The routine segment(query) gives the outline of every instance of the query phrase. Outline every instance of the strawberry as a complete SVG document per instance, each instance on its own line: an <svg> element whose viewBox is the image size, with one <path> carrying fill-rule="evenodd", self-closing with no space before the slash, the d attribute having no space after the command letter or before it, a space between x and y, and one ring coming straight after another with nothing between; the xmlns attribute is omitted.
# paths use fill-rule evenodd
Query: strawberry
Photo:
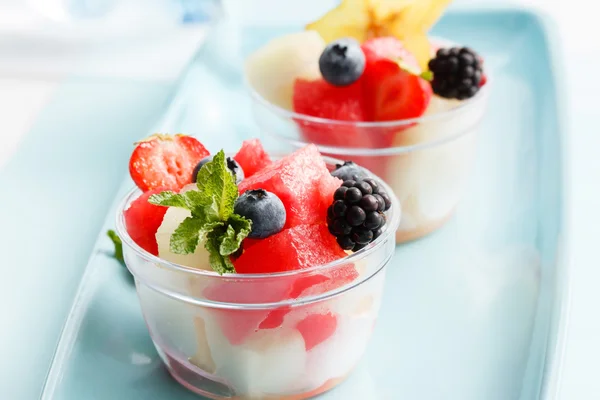
<svg viewBox="0 0 600 400"><path fill-rule="evenodd" d="M392 37L384 37L367 40L362 47L368 62L363 77L363 82L365 102L368 106L366 112L369 120L378 121L387 121L408 119L420 117L426 110L432 95L432 90L430 84L419 76L420 71L415 57L403 47L400 41Z"/></svg>
<svg viewBox="0 0 600 400"><path fill-rule="evenodd" d="M125 223L127 231L134 242L153 255L158 255L158 246L155 235L163 220L165 214L168 208L167 207L154 205L148 202L149 197L154 194L159 193L165 189L157 188L144 193L130 204L130 207L124 211Z"/></svg>
<svg viewBox="0 0 600 400"><path fill-rule="evenodd" d="M198 162L210 154L200 142L192 137L184 135L170 135L156 134L137 143L129 161L129 169L131 177L135 183L141 190L145 191L159 187L170 190L178 190L187 184L192 182L192 173Z"/></svg>

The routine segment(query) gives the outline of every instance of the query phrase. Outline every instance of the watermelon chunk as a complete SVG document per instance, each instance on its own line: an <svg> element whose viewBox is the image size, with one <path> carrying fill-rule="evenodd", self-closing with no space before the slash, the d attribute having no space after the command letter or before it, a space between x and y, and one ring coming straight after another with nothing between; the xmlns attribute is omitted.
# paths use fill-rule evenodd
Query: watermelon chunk
<svg viewBox="0 0 600 400"><path fill-rule="evenodd" d="M240 165L244 172L245 177L248 178L272 163L271 159L264 149L259 139L251 139L243 142L240 149L234 158Z"/></svg>
<svg viewBox="0 0 600 400"><path fill-rule="evenodd" d="M311 314L296 324L296 329L302 334L305 344L306 351L309 351L316 346L326 340L334 334L337 327L337 317L331 313L327 313L323 314Z"/></svg>
<svg viewBox="0 0 600 400"><path fill-rule="evenodd" d="M267 166L257 173L241 182L238 187L240 193L253 189L261 188L276 194L284 204L286 211L286 223L283 229L301 225L306 225L326 222L326 212L328 204L323 199L330 198L329 204L333 201L333 192L343 183L338 179L331 176L316 146L309 145Z"/></svg>
<svg viewBox="0 0 600 400"><path fill-rule="evenodd" d="M347 255L337 243L336 238L330 233L325 225L298 225L291 228L286 229L255 244L246 250L234 263L235 268L238 273L272 273L304 269L329 263Z"/></svg>
<svg viewBox="0 0 600 400"><path fill-rule="evenodd" d="M168 207L154 205L149 203L148 200L151 195L162 192L164 189L159 188L147 191L131 203L129 208L124 211L126 229L133 241L145 250L154 255L158 256L158 246L155 235L162 222Z"/></svg>

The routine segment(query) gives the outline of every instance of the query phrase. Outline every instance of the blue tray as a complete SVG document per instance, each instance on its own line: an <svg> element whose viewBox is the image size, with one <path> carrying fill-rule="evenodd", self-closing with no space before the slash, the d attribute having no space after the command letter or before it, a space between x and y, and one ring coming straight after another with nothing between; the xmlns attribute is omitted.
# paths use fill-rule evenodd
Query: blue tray
<svg viewBox="0 0 600 400"><path fill-rule="evenodd" d="M451 222L440 231L420 241L400 246L389 269L381 315L366 357L346 383L321 397L325 399L453 399L471 400L553 399L560 363L563 334L560 328L567 296L566 267L563 261L563 136L557 86L556 39L546 18L517 8L455 10L446 14L433 33L473 47L482 53L494 77L494 86L479 145L477 164L468 192ZM173 382L163 367L147 333L130 278L120 265L111 258L111 244L102 234L95 246L60 342L41 398L57 400L102 399L190 399L199 398ZM272 36L300 27L263 26L246 26L238 32L242 47L239 55L209 44L185 76L177 95L155 130L195 134L212 150L235 150L241 138L261 135L251 121L249 97L243 91L239 67L241 58ZM132 183L126 178L101 230L112 228L116 204Z"/></svg>

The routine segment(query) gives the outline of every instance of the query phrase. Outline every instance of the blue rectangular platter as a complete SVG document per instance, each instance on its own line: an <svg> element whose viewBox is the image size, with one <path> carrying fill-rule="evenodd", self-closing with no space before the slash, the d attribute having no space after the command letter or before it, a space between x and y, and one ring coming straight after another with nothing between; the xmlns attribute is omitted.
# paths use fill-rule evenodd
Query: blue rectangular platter
<svg viewBox="0 0 600 400"><path fill-rule="evenodd" d="M480 50L494 79L488 112L483 123L475 169L465 198L451 222L438 232L422 240L399 246L387 274L386 289L379 321L366 356L346 383L324 395L323 399L400 399L524 400L553 398L558 382L564 333L563 326L568 287L564 253L563 205L564 135L558 101L560 93L557 41L550 21L538 14L514 8L455 9L447 13L435 28L435 34ZM42 398L51 400L108 399L188 399L199 398L173 382L163 367L146 330L133 285L126 271L113 259L110 241L101 233L92 252L46 380ZM195 134L210 150L235 150L242 138L262 136L252 121L250 100L244 89L240 73L241 59L271 37L301 28L297 26L222 26L218 34L231 34L230 47L213 46L210 39L182 80L175 97L154 131ZM102 231L113 227L116 205L132 183L126 177L105 220Z"/></svg>

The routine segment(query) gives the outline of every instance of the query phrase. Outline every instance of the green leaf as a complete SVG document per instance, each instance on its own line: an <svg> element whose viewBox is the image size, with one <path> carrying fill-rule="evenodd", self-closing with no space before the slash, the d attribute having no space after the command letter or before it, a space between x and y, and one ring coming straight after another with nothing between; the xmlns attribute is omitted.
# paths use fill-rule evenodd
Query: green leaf
<svg viewBox="0 0 600 400"><path fill-rule="evenodd" d="M423 72L420 75L421 78L427 81L432 81L433 79L433 72L428 70Z"/></svg>
<svg viewBox="0 0 600 400"><path fill-rule="evenodd" d="M223 235L221 231L217 229L210 232L207 236L205 244L205 249L210 253L209 260L210 264L213 269L218 273L222 275L224 273L234 273L235 269L231 261L228 256L223 256L220 252L220 247L223 240Z"/></svg>
<svg viewBox="0 0 600 400"><path fill-rule="evenodd" d="M191 217L187 217L175 230L171 236L170 241L170 248L173 253L182 255L189 254L194 252L199 242L201 231L205 222L198 218Z"/></svg>
<svg viewBox="0 0 600 400"><path fill-rule="evenodd" d="M174 207L182 208L190 210L191 209L185 196L171 191L163 191L163 192L156 194L151 195L148 200L149 203L155 205Z"/></svg>
<svg viewBox="0 0 600 400"><path fill-rule="evenodd" d="M249 235L251 228L251 221L243 217L236 214L232 214L229 219L227 228L220 245L219 251L221 255L226 256L233 254L239 249L243 240Z"/></svg>
<svg viewBox="0 0 600 400"><path fill-rule="evenodd" d="M115 250L114 251L114 258L120 262L124 267L125 264L123 254L123 247L122 242L120 238L116 233L114 230L108 230L106 235L110 238L114 245Z"/></svg>
<svg viewBox="0 0 600 400"><path fill-rule="evenodd" d="M197 186L199 190L208 200L204 202L204 206L208 205L215 206L216 204L216 209L212 208L217 214L220 220L226 221L233 212L233 208L238 195L238 191L233 174L227 167L224 153L222 149L213 158L213 160L205 164L198 173L197 178Z"/></svg>

